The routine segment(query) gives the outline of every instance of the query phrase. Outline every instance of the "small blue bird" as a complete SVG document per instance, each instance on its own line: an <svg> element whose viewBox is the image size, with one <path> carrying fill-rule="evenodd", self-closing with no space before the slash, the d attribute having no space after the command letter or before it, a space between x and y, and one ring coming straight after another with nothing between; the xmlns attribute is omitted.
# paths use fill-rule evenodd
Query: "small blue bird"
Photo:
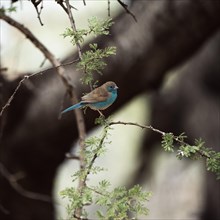
<svg viewBox="0 0 220 220"><path fill-rule="evenodd" d="M117 91L118 87L117 86L114 82L110 81L108 82L107 82L101 86L95 89L89 93L85 95L81 98L83 100L82 101L68 108L61 112L61 114L65 113L74 109L81 108L87 106L94 110L96 110L101 114L99 115L104 115L98 110L103 110L107 108L111 105L113 104L117 97Z"/></svg>

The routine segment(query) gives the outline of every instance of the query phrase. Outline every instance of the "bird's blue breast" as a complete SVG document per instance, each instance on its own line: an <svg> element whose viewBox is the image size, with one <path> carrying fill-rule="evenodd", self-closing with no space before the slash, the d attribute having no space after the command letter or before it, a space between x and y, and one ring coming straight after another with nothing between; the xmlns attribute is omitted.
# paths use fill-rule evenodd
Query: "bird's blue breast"
<svg viewBox="0 0 220 220"><path fill-rule="evenodd" d="M97 109L103 110L110 106L115 101L117 97L117 91L113 92L112 92L110 96L108 96L110 97L105 100L107 101L93 103L89 105L91 108L96 110Z"/></svg>

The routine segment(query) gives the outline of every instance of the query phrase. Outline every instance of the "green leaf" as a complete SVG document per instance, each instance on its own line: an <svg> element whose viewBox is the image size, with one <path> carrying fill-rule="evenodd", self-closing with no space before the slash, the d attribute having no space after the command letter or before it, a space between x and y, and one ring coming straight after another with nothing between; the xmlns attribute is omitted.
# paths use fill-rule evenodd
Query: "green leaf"
<svg viewBox="0 0 220 220"><path fill-rule="evenodd" d="M165 133L162 137L162 143L161 141L162 147L163 147L165 151L172 152L174 152L174 148L173 150L174 146L173 147L174 139L174 135L171 133Z"/></svg>

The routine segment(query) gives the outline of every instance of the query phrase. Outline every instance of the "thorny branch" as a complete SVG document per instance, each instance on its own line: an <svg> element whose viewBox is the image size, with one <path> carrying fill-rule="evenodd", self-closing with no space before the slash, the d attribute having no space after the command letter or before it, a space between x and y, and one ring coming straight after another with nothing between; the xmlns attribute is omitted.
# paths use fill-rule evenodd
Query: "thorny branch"
<svg viewBox="0 0 220 220"><path fill-rule="evenodd" d="M137 22L136 16L128 9L128 5L121 1L122 0L117 0L120 5L124 8L127 13L131 15L136 22Z"/></svg>
<svg viewBox="0 0 220 220"><path fill-rule="evenodd" d="M67 9L67 13L70 21L72 30L75 32L77 31L74 19L73 18L72 11L71 13L71 8L69 2L69 0L65 0ZM77 45L78 54L81 61L82 57L81 47L79 43L80 42L76 42L76 47Z"/></svg>
<svg viewBox="0 0 220 220"><path fill-rule="evenodd" d="M66 87L68 92L72 98L73 96L74 98L73 92L74 88L70 81L65 74L64 67L63 69L62 65L46 47L36 38L30 30L23 25L11 18L3 13L0 14L0 19L2 19L6 22L12 26L13 26L19 30L21 32L38 48L51 63L54 68L56 68L56 70L61 79Z"/></svg>
<svg viewBox="0 0 220 220"><path fill-rule="evenodd" d="M151 126L152 125L147 126L145 125L141 125L137 123L129 122L123 122L120 121L116 122L111 122L106 126L116 125L120 124L121 125L130 125L139 127L143 129L149 129L163 136L166 135L166 132L164 132ZM183 145L188 145L187 143L180 139L179 138L178 136L174 136L173 134L173 139L177 142ZM210 159L210 156L206 154L205 155L202 151L198 151L199 154L203 157Z"/></svg>
<svg viewBox="0 0 220 220"><path fill-rule="evenodd" d="M24 75L24 76L19 82L17 86L12 94L6 103L2 108L0 112L0 118L3 114L3 113L7 107L9 107L15 96L17 92L23 83L30 78L37 75L42 74L47 71L54 68L55 67L50 67L52 68L48 68L42 71L37 72L29 75ZM77 62L78 60L79 59L75 60L74 60L70 62L62 64L59 66L57 66L57 67L69 65Z"/></svg>
<svg viewBox="0 0 220 220"><path fill-rule="evenodd" d="M130 122L126 122L119 121L115 122L110 122L105 125L104 129L104 133L100 140L99 144L96 150L96 153L94 153L93 157L90 162L86 171L86 173L83 179L84 185L86 185L87 178L90 173L95 161L98 156L98 153L101 148L102 148L103 144L104 141L106 137L108 132L108 128L111 126L116 125L129 125L138 127L142 129L148 129L159 134L163 136L167 134L167 133L153 127L154 126L148 125L143 125L136 123ZM176 136L173 135L174 140L179 143L183 145L188 145L187 143L180 139L178 138L180 137ZM210 156L205 154L201 151L197 152L203 157L208 158L209 160Z"/></svg>
<svg viewBox="0 0 220 220"><path fill-rule="evenodd" d="M40 16L43 8L43 0L31 0L31 1L35 8L37 13L37 17L41 25L43 26L43 24ZM38 9L38 5L41 3L40 9Z"/></svg>
<svg viewBox="0 0 220 220"><path fill-rule="evenodd" d="M84 179L82 180L84 183L84 185L86 185L86 181L88 176L90 173L95 161L98 156L98 153L101 148L102 148L103 144L104 141L106 137L108 132L107 128L105 128L104 131L104 133L102 137L96 150L96 152L93 156L92 160L91 160L86 172Z"/></svg>
<svg viewBox="0 0 220 220"><path fill-rule="evenodd" d="M80 166L80 170L84 170L85 168L85 160L84 156L85 152L85 144L86 132L84 119L83 115L82 110L78 109L77 108L75 112L76 116L76 121L79 133L79 139L80 151L79 160ZM75 32L77 31L74 19L71 11L71 7L69 1L70 0L65 0L67 11L67 12L70 22L72 30ZM80 194L82 194L85 186L85 181L79 180L78 191L79 189ZM75 42L77 47L79 58L81 61L82 57L81 47L79 43L80 42ZM79 207L73 214L76 216L80 216L76 218L79 219L82 214L82 207ZM84 3L85 5L85 2Z"/></svg>

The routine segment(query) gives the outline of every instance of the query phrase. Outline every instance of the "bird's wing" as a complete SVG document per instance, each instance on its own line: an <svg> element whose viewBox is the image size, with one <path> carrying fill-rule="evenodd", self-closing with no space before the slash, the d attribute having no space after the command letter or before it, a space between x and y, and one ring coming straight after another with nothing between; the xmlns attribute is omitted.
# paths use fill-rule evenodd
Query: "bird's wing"
<svg viewBox="0 0 220 220"><path fill-rule="evenodd" d="M106 101L110 94L109 93L106 89L102 87L99 87L95 89L89 93L83 96L82 99L83 102L90 103L101 102Z"/></svg>

